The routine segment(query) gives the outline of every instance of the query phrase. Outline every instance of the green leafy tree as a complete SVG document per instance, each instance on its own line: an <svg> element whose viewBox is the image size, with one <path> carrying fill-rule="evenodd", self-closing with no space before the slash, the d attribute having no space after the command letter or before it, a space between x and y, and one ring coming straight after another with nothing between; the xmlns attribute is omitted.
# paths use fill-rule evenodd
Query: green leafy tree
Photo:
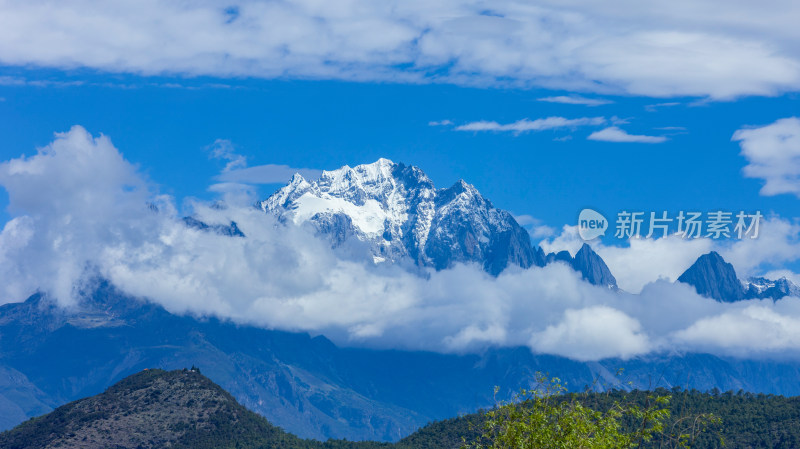
<svg viewBox="0 0 800 449"><path fill-rule="evenodd" d="M696 434L703 431L707 425L716 421L712 415L696 415L693 420L681 419L670 423L669 395L648 394L643 403L615 401L603 408L593 409L586 405L588 394L569 393L558 378L548 378L537 372L537 387L531 390L522 390L512 401L501 403L485 415L483 431L478 439L464 446L470 449L624 449L646 447L658 435L657 447L690 447ZM684 433L687 421L691 423L691 431ZM666 424L671 424L666 432Z"/></svg>

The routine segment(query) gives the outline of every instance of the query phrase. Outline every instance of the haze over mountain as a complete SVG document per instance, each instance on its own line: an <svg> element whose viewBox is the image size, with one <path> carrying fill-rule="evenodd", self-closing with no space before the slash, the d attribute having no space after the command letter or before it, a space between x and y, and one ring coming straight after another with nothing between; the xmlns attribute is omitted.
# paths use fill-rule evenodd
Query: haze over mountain
<svg viewBox="0 0 800 449"><path fill-rule="evenodd" d="M266 420L237 403L233 397L194 369L184 370L167 372L159 369L146 369L121 380L100 394L69 403L44 416L26 422L12 431L0 434L0 446L6 449L63 448L126 448L137 449L170 447L175 448L188 448L213 447L214 443L233 444L237 441L245 441L249 444L268 444L272 447L302 447L299 439L269 424Z"/></svg>
<svg viewBox="0 0 800 449"><path fill-rule="evenodd" d="M634 387L652 386L652 372L664 373L663 384L684 386L689 372L692 387L791 393L798 387L795 332L799 320L792 300L725 303L699 296L689 284L655 281L635 295L614 287L614 276L589 246L541 259L546 263L523 268L525 254L538 254L511 215L496 208L463 182L450 189L434 189L419 170L381 160L371 168L335 170L315 181L296 181L271 212L234 202L194 203L190 213L179 213L170 198L153 194L138 172L105 137L95 138L78 126L35 155L0 165L0 172L18 215L2 230L0 268L5 275L4 295L27 300L0 307L0 370L10 376L0 387L4 423L9 426L68 401L99 392L127 374L153 365L171 368L198 365L246 406L304 437L395 440L430 420L465 413L491 404L495 384L507 395L530 382L535 371L555 372L577 389L624 366ZM417 236L426 226L431 223L424 245ZM734 321L741 333L722 332ZM307 217L306 224L294 225L295 217ZM90 176L103 168L113 175Z"/></svg>
<svg viewBox="0 0 800 449"><path fill-rule="evenodd" d="M467 442L476 441L482 433L486 416L479 412L430 423L393 444L370 441L356 442L345 440L303 440L276 427L266 419L246 409L219 386L195 369L176 370L146 369L117 382L102 393L72 402L0 434L0 446L5 449L86 448L104 447L140 449L161 447L203 449L235 448L240 449L459 449ZM728 447L768 447L794 449L800 441L800 398L727 392L700 392L693 390L659 388L655 391L601 392L578 395L577 399L593 410L602 411L619 403L642 402L649 395L671 396L668 407L670 414L665 425L667 435L657 434L652 441L643 442L642 448L660 448L671 441L671 433L689 432L685 418L710 413L721 420L721 424L693 433L692 447L699 449L719 447L721 440ZM623 429L631 424L622 422Z"/></svg>
<svg viewBox="0 0 800 449"><path fill-rule="evenodd" d="M14 374L7 383L0 384L0 403L4 404L1 425L5 429L70 401L97 394L124 377L150 367L177 369L196 364L204 373L232 394L242 405L266 417L272 423L303 437L365 439L395 442L431 420L448 418L491 406L497 398L508 398L521 387L531 387L537 371L555 373L576 391L600 378L602 388L652 388L654 371L659 373L658 385L727 390L791 394L800 394L800 363L751 360L699 354L661 354L622 360L614 357L597 362L580 362L561 357L533 354L528 347L490 349L480 354L439 354L429 352L340 348L321 336L267 330L208 319L172 315L159 306L126 296L112 287L101 283L92 296L75 309L62 309L40 294L25 302L0 306L0 369ZM620 368L626 369L624 378L613 375ZM496 398L493 394L495 386L501 387Z"/></svg>

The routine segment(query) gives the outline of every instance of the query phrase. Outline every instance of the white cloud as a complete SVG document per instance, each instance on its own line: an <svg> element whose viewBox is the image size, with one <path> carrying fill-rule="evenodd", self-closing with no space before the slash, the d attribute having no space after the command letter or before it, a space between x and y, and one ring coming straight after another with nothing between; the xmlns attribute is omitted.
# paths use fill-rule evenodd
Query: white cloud
<svg viewBox="0 0 800 449"><path fill-rule="evenodd" d="M454 124L451 120L442 120L440 121L431 121L427 124L430 126L449 126Z"/></svg>
<svg viewBox="0 0 800 449"><path fill-rule="evenodd" d="M248 167L246 157L236 153L234 145L231 141L224 139L217 139L209 148L211 158L227 161L221 173L214 178L222 184L213 185L211 191L228 192L247 190L247 186L237 186L231 184L260 184L287 183L294 174L298 173L308 179L316 179L322 174L321 170L302 168L294 168L287 165L270 164Z"/></svg>
<svg viewBox="0 0 800 449"><path fill-rule="evenodd" d="M555 103L590 106L590 107L604 105L613 103L612 101L603 99L589 98L576 95L571 95L569 96L555 96L539 98L538 101Z"/></svg>
<svg viewBox="0 0 800 449"><path fill-rule="evenodd" d="M797 278L786 270L769 273L764 272L772 267L787 265L800 260L800 225L778 217L769 217L761 221L758 238L754 239L746 238L729 241L706 238L688 239L675 235L653 239L642 238L626 240L627 246L604 245L600 242L593 243L592 247L603 259L623 290L638 294L647 284L662 279L673 282L702 255L715 250L728 262L732 264L740 278L764 275L773 280L780 277ZM574 255L584 242L578 235L576 226L564 226L560 233L540 242L541 246L546 253L565 250Z"/></svg>
<svg viewBox="0 0 800 449"><path fill-rule="evenodd" d="M679 105L682 103L676 102L664 102L660 103L647 105L644 107L646 111L651 112L655 112L661 108L670 107L674 107Z"/></svg>
<svg viewBox="0 0 800 449"><path fill-rule="evenodd" d="M697 295L689 286L663 281L646 283L638 295L613 291L588 284L563 263L540 268L508 270L494 278L471 264L418 276L398 266L376 265L333 250L304 227L280 224L254 207L217 207L202 203L193 204L195 216L208 224L228 224L234 220L246 236L233 238L185 226L169 197L158 196L132 163L127 162L106 136L95 137L76 126L30 157L21 157L0 164L0 183L7 189L13 217L0 234L0 301L18 301L39 289L67 307L80 299L81 287L99 274L124 292L155 301L173 312L227 318L236 322L277 329L323 333L341 344L437 351L478 351L487 346L529 346L535 351L586 360L614 357L626 358L661 350L695 351L752 356L795 354L800 347L796 329L800 320L800 298L723 304ZM666 240L632 245L632 252L649 253L640 260L656 260L675 251L657 271L683 263L685 254L705 249L680 245L675 249ZM596 247L614 271L631 255L616 255L610 247ZM741 257L767 257L772 251L744 252ZM777 226L778 231L790 234L797 229ZM765 240L770 247L781 244L781 239ZM749 338L738 335L741 327Z"/></svg>
<svg viewBox="0 0 800 449"><path fill-rule="evenodd" d="M638 321L618 310L605 306L594 306L578 310L569 309L564 312L564 319L557 324L548 326L545 330L534 335L531 340L531 346L535 351L566 356L583 361L597 360L598 358L619 357L625 359L650 352L652 348L646 334L642 332L641 325Z"/></svg>
<svg viewBox="0 0 800 449"><path fill-rule="evenodd" d="M211 158L227 161L223 171L227 172L247 166L246 157L236 153L233 143L226 139L217 139L213 144L208 147Z"/></svg>
<svg viewBox="0 0 800 449"><path fill-rule="evenodd" d="M1 297L3 301L22 299L11 295L21 292L31 293L39 287L45 287L66 303L74 302L77 281L83 271L95 262L106 241L119 238L137 242L138 226L148 226L149 215L146 205L151 199L146 183L136 171L135 167L124 159L106 136L93 137L82 127L73 127L69 132L56 134L56 139L49 145L38 150L36 155L14 159L0 164L0 183L8 193L10 210L16 217L6 224L2 236L2 260L9 262L0 271L4 280Z"/></svg>
<svg viewBox="0 0 800 449"><path fill-rule="evenodd" d="M307 179L316 179L322 174L322 170L303 168L294 168L286 165L270 164L242 168L224 172L217 176L218 181L254 184L287 183L296 172L300 174Z"/></svg>
<svg viewBox="0 0 800 449"><path fill-rule="evenodd" d="M457 131L461 131L484 132L488 131L495 132L509 132L520 133L565 128L572 128L582 126L597 126L605 123L606 119L602 117L587 117L572 119L556 116L532 120L524 119L511 123L505 124L501 124L495 121L477 121L458 126L454 128Z"/></svg>
<svg viewBox="0 0 800 449"><path fill-rule="evenodd" d="M637 143L662 143L668 139L662 136L657 136L637 135L629 134L625 131L615 126L612 126L592 133L588 137L589 140L612 142Z"/></svg>
<svg viewBox="0 0 800 449"><path fill-rule="evenodd" d="M800 88L800 51L795 44L800 36L792 19L800 14L800 6L789 0L779 0L768 8L752 2L661 0L643 6L629 0L615 0L597 5L571 1L542 1L534 7L514 0L492 1L492 14L486 14L486 2L467 0L373 2L362 0L334 4L305 0L294 2L238 1L236 17L226 13L229 3L155 0L104 2L100 4L86 0L53 3L42 0L11 0L0 3L0 61L7 65L67 68L86 67L103 71L142 74L206 75L232 77L343 79L360 81L445 82L465 85L543 87L594 92L657 96L708 96L722 100L744 95L771 95Z"/></svg>
<svg viewBox="0 0 800 449"><path fill-rule="evenodd" d="M761 190L761 195L775 195L785 193L790 193L800 197L800 120L796 117L791 117L778 120L771 124L761 127L740 129L734 133L732 140L739 141L742 155L747 159L748 163L743 170L745 177L763 179L765 183Z"/></svg>
<svg viewBox="0 0 800 449"><path fill-rule="evenodd" d="M539 219L527 214L521 215L514 215L514 218L521 227L527 229L531 237L535 240L553 236L555 233L555 229L546 225Z"/></svg>
<svg viewBox="0 0 800 449"><path fill-rule="evenodd" d="M596 241L591 246L603 259L616 279L620 288L631 293L639 293L646 284L662 279L674 281L701 255L715 249L712 239L685 239L676 236L654 239L631 239L627 241L628 246L608 246ZM539 243L546 253L565 250L574 255L585 242L578 235L576 226L564 226L561 233Z"/></svg>
<svg viewBox="0 0 800 449"><path fill-rule="evenodd" d="M778 266L800 260L800 227L797 223L775 217L769 217L761 221L758 238L754 239L746 238L736 241L731 245L719 247L719 253L736 268L738 274L743 277L761 274L761 266Z"/></svg>
<svg viewBox="0 0 800 449"><path fill-rule="evenodd" d="M789 301L772 304L771 300L751 301L731 307L724 313L699 320L684 330L676 332L675 336L677 340L696 347L717 349L724 348L728 353L745 357L748 351L742 348L763 352L783 354L788 352L796 356L800 349L800 310L798 301Z"/></svg>

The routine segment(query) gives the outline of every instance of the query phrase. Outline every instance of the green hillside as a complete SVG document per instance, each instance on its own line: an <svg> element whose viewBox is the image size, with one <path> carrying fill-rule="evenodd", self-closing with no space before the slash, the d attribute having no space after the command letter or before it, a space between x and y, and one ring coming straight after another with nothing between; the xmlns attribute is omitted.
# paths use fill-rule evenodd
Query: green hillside
<svg viewBox="0 0 800 449"><path fill-rule="evenodd" d="M472 441L481 433L484 415L479 413L432 423L394 444L337 440L323 442L301 439L272 425L264 418L244 408L233 397L196 370L166 371L154 369L143 371L124 379L101 394L69 403L48 414L30 420L0 435L0 448L9 449L114 447L119 448L274 448L343 449L396 448L445 449L461 447L463 440ZM680 418L703 413L712 413L722 419L721 425L699 435L694 447L705 448L723 447L721 441L729 448L800 448L800 398L744 393L705 393L676 389L662 390L654 392L659 395L670 395L671 424ZM596 410L605 410L615 402L644 403L649 392L615 392L581 395L581 402ZM656 439L648 447L658 447L664 442Z"/></svg>

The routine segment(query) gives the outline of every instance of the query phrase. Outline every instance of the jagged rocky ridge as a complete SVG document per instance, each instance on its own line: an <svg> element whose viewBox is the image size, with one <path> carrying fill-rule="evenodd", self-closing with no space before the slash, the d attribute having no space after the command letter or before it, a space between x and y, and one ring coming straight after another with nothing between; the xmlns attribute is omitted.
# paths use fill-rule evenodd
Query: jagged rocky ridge
<svg viewBox="0 0 800 449"><path fill-rule="evenodd" d="M511 266L523 267L542 266L555 258L547 257L538 245L532 245L528 234L507 211L496 208L471 185L461 180L449 188L437 189L423 171L416 167L379 158L375 163L324 171L319 179L309 181L296 173L290 183L257 205L264 211L275 215L283 221L297 224L308 223L320 234L330 239L333 246L339 246L353 238L368 244L374 261L396 263L408 261L417 266L444 270L456 263L478 263L489 273L496 275ZM616 281L604 262L587 244L573 257L567 254L561 258L593 284L616 288Z"/></svg>
<svg viewBox="0 0 800 449"><path fill-rule="evenodd" d="M768 298L776 300L786 296L800 296L800 288L785 278L777 280L771 280L761 277L752 277L743 282L737 277L734 267L728 263L716 252L713 251L699 257L677 280L693 286L699 294L723 302L733 302L748 299L763 299Z"/></svg>
<svg viewBox="0 0 800 449"><path fill-rule="evenodd" d="M557 253L548 253L545 259L546 264L557 262L562 262L568 265L581 274L584 280L596 285L604 286L611 289L617 289L617 283L615 278L601 257L594 252L589 245L584 243L574 257L567 251L561 251Z"/></svg>
<svg viewBox="0 0 800 449"><path fill-rule="evenodd" d="M324 171L319 179L308 181L296 173L289 184L259 204L262 209L297 224L309 222L337 246L352 237L369 243L375 262L398 262L407 259L419 266L445 269L459 262L477 262L493 275L512 265L523 267L544 266L544 256L540 248L531 246L529 235L508 212L496 208L471 185L461 180L447 189L437 189L429 178L419 168L381 159L375 163Z"/></svg>

